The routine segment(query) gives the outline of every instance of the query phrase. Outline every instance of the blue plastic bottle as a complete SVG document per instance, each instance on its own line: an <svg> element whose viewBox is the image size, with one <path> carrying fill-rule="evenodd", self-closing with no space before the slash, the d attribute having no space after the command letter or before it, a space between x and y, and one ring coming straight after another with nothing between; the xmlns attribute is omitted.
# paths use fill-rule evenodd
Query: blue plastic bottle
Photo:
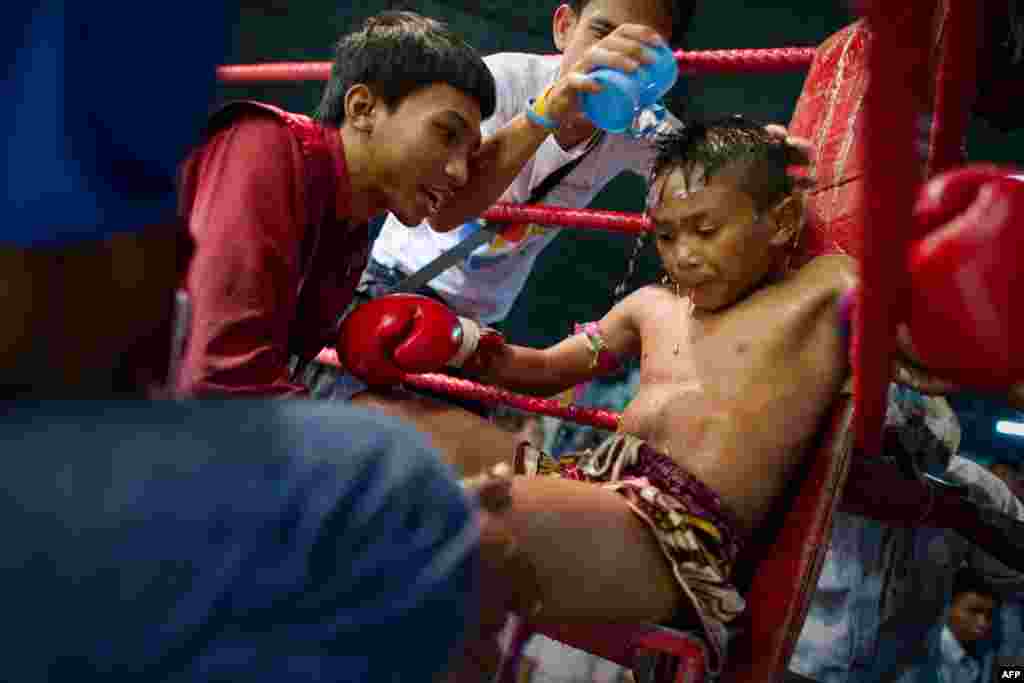
<svg viewBox="0 0 1024 683"><path fill-rule="evenodd" d="M599 82L603 87L600 93L582 93L580 102L582 110L595 125L609 132L621 133L630 129L636 116L643 110L655 104L675 84L678 77L678 66L672 50L666 46L646 48L657 58L653 63L640 65L632 74L607 68L597 69L590 73L589 77Z"/></svg>

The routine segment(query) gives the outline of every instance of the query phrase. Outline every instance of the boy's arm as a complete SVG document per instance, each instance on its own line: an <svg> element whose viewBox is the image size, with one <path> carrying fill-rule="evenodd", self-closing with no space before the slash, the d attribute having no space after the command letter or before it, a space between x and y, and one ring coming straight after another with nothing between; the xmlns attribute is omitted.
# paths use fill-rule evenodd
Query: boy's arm
<svg viewBox="0 0 1024 683"><path fill-rule="evenodd" d="M435 231L447 232L468 220L478 217L498 200L553 130L530 120L524 112L518 114L506 125L484 140L474 159L467 184L459 189L428 222ZM546 93L537 93L533 96L544 101L543 113L556 127L578 115L577 94L584 92L600 92L600 86L585 75L595 68L606 67L631 72L641 64L652 60L644 51L645 44L658 44L664 42L653 28L633 24L623 24L589 48L575 65L558 79ZM496 79L505 77L499 72L495 74Z"/></svg>
<svg viewBox="0 0 1024 683"><path fill-rule="evenodd" d="M617 364L609 359L625 359L639 355L641 344L637 315L643 304L645 290L641 289L620 302L587 332L576 333L545 350L513 345L505 345L486 358L479 376L484 381L529 394L550 396L592 379L615 371Z"/></svg>

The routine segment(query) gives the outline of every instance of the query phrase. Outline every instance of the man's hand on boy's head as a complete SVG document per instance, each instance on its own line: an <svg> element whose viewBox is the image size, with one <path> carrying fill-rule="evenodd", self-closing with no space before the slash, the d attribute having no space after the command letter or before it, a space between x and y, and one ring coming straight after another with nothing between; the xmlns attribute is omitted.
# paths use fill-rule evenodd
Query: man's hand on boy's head
<svg viewBox="0 0 1024 683"><path fill-rule="evenodd" d="M779 124L769 124L764 127L769 134L782 140L788 145L800 154L803 165L809 165L813 164L815 155L813 144L808 140L804 138L789 135L787 128Z"/></svg>
<svg viewBox="0 0 1024 683"><path fill-rule="evenodd" d="M636 24L623 24L589 47L575 64L557 80L546 95L547 106L546 115L560 123L564 123L573 116L580 113L577 94L584 92L596 93L601 91L601 86L586 76L593 70L605 67L626 72L633 72L642 65L655 61L646 48L667 45L658 32L647 26Z"/></svg>

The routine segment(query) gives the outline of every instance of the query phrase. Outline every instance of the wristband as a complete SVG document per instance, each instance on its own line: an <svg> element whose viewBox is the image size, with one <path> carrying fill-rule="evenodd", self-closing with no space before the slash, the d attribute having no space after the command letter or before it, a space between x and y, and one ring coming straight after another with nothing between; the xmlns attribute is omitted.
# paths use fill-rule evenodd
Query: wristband
<svg viewBox="0 0 1024 683"><path fill-rule="evenodd" d="M604 373L610 373L622 368L622 360L613 352L609 349L597 322L590 322L583 324L577 324L574 329L575 334L584 334L592 356L590 367Z"/></svg>
<svg viewBox="0 0 1024 683"><path fill-rule="evenodd" d="M461 332L460 339L460 347L453 358L447 363L451 367L461 368L478 348L481 336L481 329L479 324L472 320L467 318L459 317L460 328Z"/></svg>
<svg viewBox="0 0 1024 683"><path fill-rule="evenodd" d="M549 86L537 99L530 99L525 113L528 119L532 122L548 130L557 130L560 124L547 116L547 96L552 86Z"/></svg>

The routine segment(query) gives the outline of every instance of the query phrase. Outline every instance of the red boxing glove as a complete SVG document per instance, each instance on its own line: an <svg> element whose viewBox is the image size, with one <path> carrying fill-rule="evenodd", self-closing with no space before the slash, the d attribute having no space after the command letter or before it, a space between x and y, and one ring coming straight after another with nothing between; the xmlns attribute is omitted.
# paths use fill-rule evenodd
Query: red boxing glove
<svg viewBox="0 0 1024 683"><path fill-rule="evenodd" d="M492 330L482 330L476 322L456 316L447 306L428 297L414 294L394 294L375 299L355 309L343 321L337 346L341 363L354 375L373 387L399 384L406 373L436 372L447 366L461 367L479 351L505 342L500 334Z"/></svg>
<svg viewBox="0 0 1024 683"><path fill-rule="evenodd" d="M960 383L982 388L1001 389L1024 378L1024 318L1011 297L1015 282L1024 282L1024 218L1024 184L994 166L970 166L937 176L926 184L915 207L915 219L926 235L912 244L907 258L911 287L911 306L907 322L914 351L926 367Z"/></svg>

